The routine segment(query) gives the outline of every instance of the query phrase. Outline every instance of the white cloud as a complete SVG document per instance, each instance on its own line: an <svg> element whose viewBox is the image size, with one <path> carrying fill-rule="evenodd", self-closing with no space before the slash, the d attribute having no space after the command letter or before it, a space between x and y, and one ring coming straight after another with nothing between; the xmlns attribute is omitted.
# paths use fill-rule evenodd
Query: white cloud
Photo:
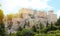
<svg viewBox="0 0 60 36"><path fill-rule="evenodd" d="M38 10L48 8L46 9L51 9L52 7L48 5L48 2L51 0L4 0L3 5L3 9L5 10L5 14L12 12L14 13L18 11L20 8L28 8L37 9Z"/></svg>

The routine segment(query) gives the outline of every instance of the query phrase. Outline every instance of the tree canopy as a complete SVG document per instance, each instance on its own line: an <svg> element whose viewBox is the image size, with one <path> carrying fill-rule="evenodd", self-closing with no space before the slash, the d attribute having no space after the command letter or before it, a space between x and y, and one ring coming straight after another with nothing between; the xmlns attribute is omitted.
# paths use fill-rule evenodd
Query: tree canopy
<svg viewBox="0 0 60 36"><path fill-rule="evenodd" d="M0 22L3 21L4 16L3 12L4 11L0 9Z"/></svg>

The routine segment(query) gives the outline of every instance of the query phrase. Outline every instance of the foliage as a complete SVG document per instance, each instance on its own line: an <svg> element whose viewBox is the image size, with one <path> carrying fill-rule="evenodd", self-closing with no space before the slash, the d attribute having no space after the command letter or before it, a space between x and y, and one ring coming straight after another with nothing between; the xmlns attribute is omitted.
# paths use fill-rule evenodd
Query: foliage
<svg viewBox="0 0 60 36"><path fill-rule="evenodd" d="M16 36L16 34L14 33L10 33L9 36Z"/></svg>
<svg viewBox="0 0 60 36"><path fill-rule="evenodd" d="M60 16L59 18L55 24L56 27L57 25L57 29L60 30Z"/></svg>
<svg viewBox="0 0 60 36"><path fill-rule="evenodd" d="M3 10L0 9L0 22L2 22L4 17Z"/></svg>
<svg viewBox="0 0 60 36"><path fill-rule="evenodd" d="M45 28L40 31L42 33L49 33L47 32L57 30L57 27L54 25L53 24L49 25L49 26Z"/></svg>
<svg viewBox="0 0 60 36"><path fill-rule="evenodd" d="M32 31L28 29L24 29L22 32L23 36L34 36L34 35L33 31Z"/></svg>
<svg viewBox="0 0 60 36"><path fill-rule="evenodd" d="M55 25L58 26L60 26L60 16Z"/></svg>
<svg viewBox="0 0 60 36"><path fill-rule="evenodd" d="M45 34L35 34L35 36L48 36Z"/></svg>
<svg viewBox="0 0 60 36"><path fill-rule="evenodd" d="M21 31L17 31L16 36L22 36L22 32Z"/></svg>
<svg viewBox="0 0 60 36"><path fill-rule="evenodd" d="M32 31L34 32L37 32L35 25L32 27Z"/></svg>
<svg viewBox="0 0 60 36"><path fill-rule="evenodd" d="M48 21L47 20L46 27L50 26L49 25Z"/></svg>
<svg viewBox="0 0 60 36"><path fill-rule="evenodd" d="M44 24L43 26L40 22L40 30L44 28Z"/></svg>
<svg viewBox="0 0 60 36"><path fill-rule="evenodd" d="M4 15L2 10L0 8L0 36L6 36L5 33L6 35L5 28L5 24L3 22Z"/></svg>
<svg viewBox="0 0 60 36"><path fill-rule="evenodd" d="M18 31L22 31L24 29L20 26L19 25Z"/></svg>
<svg viewBox="0 0 60 36"><path fill-rule="evenodd" d="M34 36L34 34L31 30L25 29L21 30L23 31L18 31L16 35L19 36Z"/></svg>
<svg viewBox="0 0 60 36"><path fill-rule="evenodd" d="M8 20L12 20L12 16L13 18L12 14L8 14L8 16L7 14Z"/></svg>
<svg viewBox="0 0 60 36"><path fill-rule="evenodd" d="M1 23L0 24L0 34L1 36L5 36L5 26L3 22Z"/></svg>

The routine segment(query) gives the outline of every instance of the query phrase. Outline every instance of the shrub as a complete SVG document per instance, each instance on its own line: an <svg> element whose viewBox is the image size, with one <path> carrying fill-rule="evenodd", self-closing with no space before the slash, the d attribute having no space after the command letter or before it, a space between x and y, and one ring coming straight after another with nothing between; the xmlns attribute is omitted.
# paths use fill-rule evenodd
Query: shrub
<svg viewBox="0 0 60 36"><path fill-rule="evenodd" d="M22 32L23 36L34 36L34 35L33 31L26 29L22 30Z"/></svg>

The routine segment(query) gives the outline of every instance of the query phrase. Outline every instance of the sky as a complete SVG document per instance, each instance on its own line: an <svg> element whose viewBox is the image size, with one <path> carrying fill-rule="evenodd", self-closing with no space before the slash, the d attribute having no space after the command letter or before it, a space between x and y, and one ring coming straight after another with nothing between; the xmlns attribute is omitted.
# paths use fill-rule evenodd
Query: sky
<svg viewBox="0 0 60 36"><path fill-rule="evenodd" d="M46 10L46 11L50 10L54 10L54 13L57 14L58 18L60 15L60 4L59 6L60 0L0 0L0 4L2 4L2 6L0 8L1 9L5 10L4 11L4 13L5 15L11 13L16 13L20 10L18 9L25 8L30 8L36 10Z"/></svg>

